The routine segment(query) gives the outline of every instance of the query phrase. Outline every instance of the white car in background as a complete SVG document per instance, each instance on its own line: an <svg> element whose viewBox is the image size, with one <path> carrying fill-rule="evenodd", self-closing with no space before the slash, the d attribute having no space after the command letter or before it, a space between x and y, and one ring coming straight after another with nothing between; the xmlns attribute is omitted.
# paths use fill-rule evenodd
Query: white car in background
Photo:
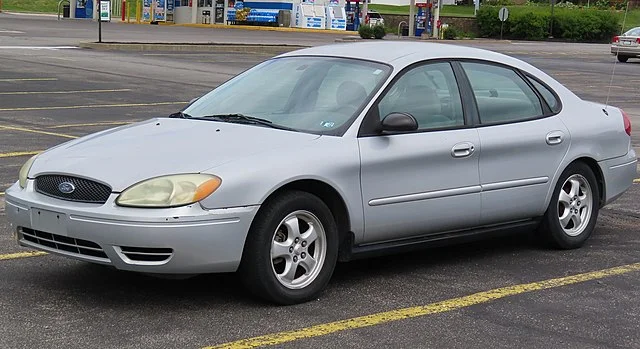
<svg viewBox="0 0 640 349"><path fill-rule="evenodd" d="M369 23L371 26L380 25L384 25L384 19L380 13L376 11L369 10L368 13L369 19Z"/></svg>
<svg viewBox="0 0 640 349"><path fill-rule="evenodd" d="M640 58L640 27L636 27L629 30L620 36L615 36L612 41L611 48L611 53L617 56L618 61L625 63L630 58Z"/></svg>

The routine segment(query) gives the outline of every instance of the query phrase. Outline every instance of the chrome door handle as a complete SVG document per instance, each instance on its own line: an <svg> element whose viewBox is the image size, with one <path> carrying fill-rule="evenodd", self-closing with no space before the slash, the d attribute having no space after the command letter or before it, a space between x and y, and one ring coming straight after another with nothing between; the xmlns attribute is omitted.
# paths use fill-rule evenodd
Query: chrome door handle
<svg viewBox="0 0 640 349"><path fill-rule="evenodd" d="M548 133L546 136L546 143L549 145L556 145L562 143L563 139L563 133L560 131L555 131Z"/></svg>
<svg viewBox="0 0 640 349"><path fill-rule="evenodd" d="M463 142L455 145L454 146L451 151L451 155L458 158L465 157L469 156L474 153L475 149L475 145L469 142Z"/></svg>

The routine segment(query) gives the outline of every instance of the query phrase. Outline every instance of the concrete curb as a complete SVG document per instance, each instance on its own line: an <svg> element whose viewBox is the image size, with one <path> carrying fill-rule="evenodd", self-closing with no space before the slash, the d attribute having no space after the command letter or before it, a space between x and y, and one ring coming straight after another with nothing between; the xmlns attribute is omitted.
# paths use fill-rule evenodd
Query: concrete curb
<svg viewBox="0 0 640 349"><path fill-rule="evenodd" d="M9 10L5 10L3 9L1 13L10 15L23 16L44 17L57 17L57 14L53 13L45 12L25 12Z"/></svg>
<svg viewBox="0 0 640 349"><path fill-rule="evenodd" d="M159 51L170 52L208 52L213 53L217 52L250 53L266 53L275 55L309 47L310 46L280 44L276 45L250 44L216 43L139 43L133 42L129 43L115 42L104 42L100 43L94 42L81 42L78 47L104 51L121 51L144 52L155 52Z"/></svg>
<svg viewBox="0 0 640 349"><path fill-rule="evenodd" d="M302 28L284 27L262 26L240 25L207 24L184 24L162 23L161 21L158 25L166 26L187 27L201 28L218 29L236 29L259 31L276 31L283 32L306 33L328 34L333 35L344 35L357 34L357 31L348 31L325 29L312 29ZM139 22L141 23L134 22L120 21L121 24L125 24L152 25L148 22Z"/></svg>

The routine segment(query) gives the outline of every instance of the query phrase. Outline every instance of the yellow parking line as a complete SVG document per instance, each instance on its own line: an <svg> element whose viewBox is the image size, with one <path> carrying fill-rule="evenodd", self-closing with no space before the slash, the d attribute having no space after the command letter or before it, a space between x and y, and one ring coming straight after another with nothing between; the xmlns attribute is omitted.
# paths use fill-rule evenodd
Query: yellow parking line
<svg viewBox="0 0 640 349"><path fill-rule="evenodd" d="M124 92L131 91L131 89L105 89L101 90L83 90L61 91L27 91L5 92L0 92L0 95L20 95L41 94L69 94L74 93L72 94L83 93L97 93L120 92Z"/></svg>
<svg viewBox="0 0 640 349"><path fill-rule="evenodd" d="M204 348L211 349L227 348L232 349L247 349L270 345L277 345L301 339L316 337L347 330L368 327L385 323L429 315L447 312L493 301L511 296L537 291L565 286L631 272L640 271L640 263L635 263L612 268L525 284L509 286L433 303L426 305L388 311L334 322L317 325L295 330L265 335L222 344Z"/></svg>
<svg viewBox="0 0 640 349"><path fill-rule="evenodd" d="M129 124L134 122L136 121L129 121L127 122L105 122L89 123L67 124L58 125L47 127L50 129L64 128L79 127L95 126L112 125L122 125Z"/></svg>
<svg viewBox="0 0 640 349"><path fill-rule="evenodd" d="M79 137L76 136L59 133L43 131L26 128L17 127L0 125L0 129L14 130L18 131L34 133L41 134L56 136L65 138L69 138L74 139Z"/></svg>
<svg viewBox="0 0 640 349"><path fill-rule="evenodd" d="M56 81L59 79L55 78L3 78L5 79L0 79L0 82L9 82L28 81Z"/></svg>
<svg viewBox="0 0 640 349"><path fill-rule="evenodd" d="M635 180L634 178L633 183L640 183L640 178L636 179Z"/></svg>
<svg viewBox="0 0 640 349"><path fill-rule="evenodd" d="M5 192L0 192L0 196L4 196L5 194Z"/></svg>
<svg viewBox="0 0 640 349"><path fill-rule="evenodd" d="M16 152L0 153L0 158L17 157L24 156L35 155L43 151L23 151L21 152Z"/></svg>
<svg viewBox="0 0 640 349"><path fill-rule="evenodd" d="M48 254L46 252L38 251L29 251L27 252L23 252L8 254L0 254L0 260L9 260L23 258L41 256Z"/></svg>
<svg viewBox="0 0 640 349"><path fill-rule="evenodd" d="M0 111L23 111L46 110L74 109L93 108L100 108L123 107L129 107L152 106L168 105L177 104L185 104L189 102L157 102L155 103L141 103L119 104L104 104L69 106L63 106L41 107L32 107L10 108L0 108Z"/></svg>

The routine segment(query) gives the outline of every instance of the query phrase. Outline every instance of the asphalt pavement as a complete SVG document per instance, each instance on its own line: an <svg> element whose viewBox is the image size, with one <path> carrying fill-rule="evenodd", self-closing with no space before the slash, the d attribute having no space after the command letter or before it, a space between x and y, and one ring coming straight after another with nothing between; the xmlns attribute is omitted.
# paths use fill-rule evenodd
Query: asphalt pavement
<svg viewBox="0 0 640 349"><path fill-rule="evenodd" d="M201 348L274 333L279 348L640 348L639 264L640 238L640 182L613 204L601 211L594 235L582 249L567 251L548 250L538 245L534 236L524 234L469 244L339 264L327 291L319 299L299 306L277 307L253 299L241 286L235 274L205 275L186 280L164 280L48 255L21 258L28 249L17 247L4 214L4 199L0 194L0 348ZM90 23L0 14L0 193L15 181L20 167L31 154L74 138L125 123L169 114L248 67L269 58L272 54L227 52L106 52L77 48L78 42L92 39ZM620 106L630 113L634 125L640 125L640 59L617 65L605 45L503 42L472 40L453 44L478 46L516 56L544 70L584 98ZM237 42L245 39L259 43L299 44L304 41L327 45L336 38L327 34L265 32L240 30L133 25L111 23L106 26L108 35L133 40L150 40L160 33L176 38ZM476 293L498 289L496 299L486 302L465 298ZM545 280L589 273L574 284ZM600 270L631 265L621 273L607 273ZM639 127L634 127L632 142L640 147ZM334 322L367 315L371 317L346 324ZM408 316L395 318L384 312L401 311ZM280 332L299 330L296 335ZM1 32L10 29L23 34ZM305 327L321 325L323 330ZM610 79L615 64L615 78Z"/></svg>

